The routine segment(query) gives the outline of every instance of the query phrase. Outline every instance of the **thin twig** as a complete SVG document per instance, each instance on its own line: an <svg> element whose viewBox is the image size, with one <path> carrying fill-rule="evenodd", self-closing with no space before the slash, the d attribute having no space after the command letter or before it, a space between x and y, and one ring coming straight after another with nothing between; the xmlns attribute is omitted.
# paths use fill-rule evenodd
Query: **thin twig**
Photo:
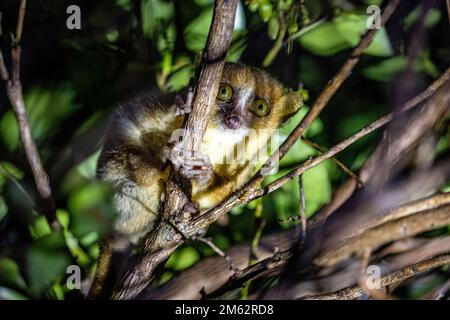
<svg viewBox="0 0 450 320"><path fill-rule="evenodd" d="M371 221L368 221L366 225L359 230L354 235L360 234L369 229L373 228L391 221L397 220L414 214L419 212L436 208L442 206L450 204L450 192L439 194L430 196L426 198L414 201L400 207L394 209L386 215Z"/></svg>
<svg viewBox="0 0 450 320"><path fill-rule="evenodd" d="M439 285L435 288L429 292L427 292L424 296L419 299L422 300L439 300L445 297L448 292L450 289L450 279L445 282L444 283Z"/></svg>
<svg viewBox="0 0 450 320"><path fill-rule="evenodd" d="M263 206L261 201L259 201L256 206L255 211L255 220L256 230L253 237L252 242L251 240L250 257L247 266L250 266L258 261L259 253L259 245L260 241L265 225L265 221L262 216L263 210ZM249 290L251 285L251 279L250 281L245 282L241 291L241 297L243 300L247 299Z"/></svg>
<svg viewBox="0 0 450 320"><path fill-rule="evenodd" d="M213 291L203 296L206 299L216 298L221 296L227 292L233 289L237 288L242 284L246 282L263 276L268 273L270 273L280 267L284 266L287 262L292 256L292 251L291 249L281 252L276 251L274 255L259 262L248 267L241 271L239 277L232 277L221 286Z"/></svg>
<svg viewBox="0 0 450 320"><path fill-rule="evenodd" d="M21 51L20 42L22 37L26 8L26 0L21 0L20 5L16 30L16 34L12 36L12 70L10 78L6 67L4 63L3 55L0 51L0 70L2 75L2 79L7 83L7 94L19 127L20 137L23 146L30 166L33 174L37 190L44 206L44 210L51 225L57 229L58 225L54 212L55 208L54 202L48 176L44 168L35 142L32 136L25 105L20 78Z"/></svg>
<svg viewBox="0 0 450 320"><path fill-rule="evenodd" d="M6 82L7 81L9 80L9 73L5 65L3 54L0 45L0 74L2 78L2 80ZM2 28L2 12L0 12L0 39L3 35Z"/></svg>
<svg viewBox="0 0 450 320"><path fill-rule="evenodd" d="M230 270L232 270L235 274L239 274L240 270L232 260L230 256L229 256L222 250L214 244L210 238L206 238L199 236L193 236L192 235L191 240L195 241L199 241L205 244L211 248L214 252L223 257L224 257L228 265Z"/></svg>
<svg viewBox="0 0 450 320"><path fill-rule="evenodd" d="M284 45L285 45L289 42L295 40L313 29L318 26L326 22L327 18L325 17L305 26L295 33L289 36L287 40L285 41Z"/></svg>
<svg viewBox="0 0 450 320"><path fill-rule="evenodd" d="M390 300L391 298L387 293L381 290L378 290L370 287L368 282L369 278L367 275L367 269L369 265L370 260L372 251L371 248L364 248L361 261L361 274L358 283L361 288L367 293L370 298L378 300Z"/></svg>
<svg viewBox="0 0 450 320"><path fill-rule="evenodd" d="M331 160L337 165L346 173L358 182L358 183L361 187L365 187L365 184L358 175L355 174L349 169L340 161L335 157L332 157ZM316 143L308 139L302 137L302 141L306 143L308 145L312 147L321 153L324 153L328 151L328 150L322 147Z"/></svg>

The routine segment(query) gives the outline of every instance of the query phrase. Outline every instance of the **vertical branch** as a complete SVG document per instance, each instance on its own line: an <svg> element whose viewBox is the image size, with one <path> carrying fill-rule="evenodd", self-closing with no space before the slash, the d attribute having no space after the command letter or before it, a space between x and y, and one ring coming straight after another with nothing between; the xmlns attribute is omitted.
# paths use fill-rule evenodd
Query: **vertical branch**
<svg viewBox="0 0 450 320"><path fill-rule="evenodd" d="M7 94L19 127L20 137L25 153L33 174L37 190L43 204L43 208L53 226L56 227L54 212L55 208L48 176L44 168L35 142L32 137L31 130L27 116L20 78L21 50L20 43L22 37L24 20L26 9L26 0L21 0L20 5L16 29L16 33L12 37L12 47L11 51L12 61L12 70L10 78L4 62L3 56L0 49L0 68L2 79L6 82L7 90Z"/></svg>
<svg viewBox="0 0 450 320"><path fill-rule="evenodd" d="M192 108L192 112L188 116L185 126L185 132L183 138L184 143L182 147L190 149L194 151L199 150L207 125L211 108L215 101L223 68L230 43L234 24L237 5L237 0L216 0L214 8L213 20L209 31L208 38L202 57L199 76L195 88Z"/></svg>
<svg viewBox="0 0 450 320"><path fill-rule="evenodd" d="M209 118L210 110L215 101L221 76L232 35L238 0L216 0L214 6L214 13L205 49L202 56L199 74L194 92L192 111L187 118L184 127L185 129L178 146L193 153L199 151ZM160 265L190 236L198 236L201 228L191 233L186 232L182 227L169 222L173 216L180 212L187 200L187 197L183 190L183 186L176 175L172 175L172 179L167 182L166 201L164 209L164 220L148 236L141 254L134 265L130 268L122 278L112 294L112 299L132 299L139 295L153 280Z"/></svg>
<svg viewBox="0 0 450 320"><path fill-rule="evenodd" d="M17 44L19 44L21 40L23 28L24 19L26 10L26 0L22 0L20 3L18 18L16 29L15 39Z"/></svg>

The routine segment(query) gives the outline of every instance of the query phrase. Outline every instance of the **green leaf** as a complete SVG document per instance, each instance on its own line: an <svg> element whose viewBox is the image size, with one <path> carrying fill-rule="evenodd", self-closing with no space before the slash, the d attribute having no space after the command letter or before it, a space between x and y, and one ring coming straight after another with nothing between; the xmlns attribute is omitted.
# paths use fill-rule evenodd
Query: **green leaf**
<svg viewBox="0 0 450 320"><path fill-rule="evenodd" d="M402 56L396 56L382 61L377 64L367 67L362 70L362 74L367 78L373 80L383 82L391 81L406 68L407 61L406 57ZM435 78L439 75L439 71L432 61L430 60L428 52L423 53L420 58L421 59L417 59L413 67L415 72L422 72L426 74L431 77Z"/></svg>
<svg viewBox="0 0 450 320"><path fill-rule="evenodd" d="M19 143L19 132L14 115L12 111L7 111L3 116L0 121L0 138L5 146L11 151L13 151L18 147Z"/></svg>
<svg viewBox="0 0 450 320"><path fill-rule="evenodd" d="M80 175L85 178L90 180L94 180L96 178L96 174L97 162L99 155L100 157L101 150L99 150L93 154L86 159L77 166L77 170Z"/></svg>
<svg viewBox="0 0 450 320"><path fill-rule="evenodd" d="M194 70L192 65L188 65L188 66L183 67L171 74L168 81L166 85L168 90L172 92L176 92L184 88L188 85L190 80L194 73Z"/></svg>
<svg viewBox="0 0 450 320"><path fill-rule="evenodd" d="M50 288L56 280L64 277L67 266L70 264L71 260L65 249L65 245L63 235L60 233L53 233L32 244L26 251L26 257L25 261L27 278L31 294L35 297L41 297L44 292Z"/></svg>
<svg viewBox="0 0 450 320"><path fill-rule="evenodd" d="M141 0L141 8L142 28L144 35L153 38L162 28L163 23L162 22L171 20L173 16L174 12L174 8L173 3L161 0Z"/></svg>
<svg viewBox="0 0 450 320"><path fill-rule="evenodd" d="M34 239L38 239L48 235L52 233L51 227L50 226L45 216L41 215L36 218L32 225L29 226L31 235L32 235Z"/></svg>
<svg viewBox="0 0 450 320"><path fill-rule="evenodd" d="M80 246L77 238L75 238L71 232L66 230L64 232L65 241L70 252L75 259L78 265L85 267L89 266L91 262L90 258L84 251Z"/></svg>
<svg viewBox="0 0 450 320"><path fill-rule="evenodd" d="M57 209L56 215L60 223L63 227L63 232L66 244L73 257L74 257L79 265L85 267L89 265L91 261L89 257L80 246L77 238L71 233L69 229L70 215L67 211L61 209Z"/></svg>
<svg viewBox="0 0 450 320"><path fill-rule="evenodd" d="M362 70L362 74L367 78L372 80L379 81L383 82L392 80L398 74L403 71L406 66L406 58L402 56L397 56L384 60L377 64L367 67Z"/></svg>
<svg viewBox="0 0 450 320"><path fill-rule="evenodd" d="M388 36L385 28L383 28L378 31L373 40L371 44L364 50L364 54L375 56L384 57L390 56L393 54L393 50Z"/></svg>
<svg viewBox="0 0 450 320"><path fill-rule="evenodd" d="M158 284L160 286L166 283L173 278L173 273L168 271L166 271L161 275L159 279Z"/></svg>
<svg viewBox="0 0 450 320"><path fill-rule="evenodd" d="M119 36L119 31L116 29L115 29L107 32L106 35L105 35L108 42L116 42L118 40Z"/></svg>
<svg viewBox="0 0 450 320"><path fill-rule="evenodd" d="M363 14L349 13L343 13L331 21L320 24L300 37L299 40L303 47L318 55L329 56L348 48L355 47L358 43L362 34L367 30L366 24L367 16ZM364 52L366 54L376 56L391 56L393 51L387 34L384 28L377 32L372 42Z"/></svg>
<svg viewBox="0 0 450 320"><path fill-rule="evenodd" d="M86 247L90 246L94 244L98 241L98 235L96 232L92 232L82 237L80 241L82 245Z"/></svg>
<svg viewBox="0 0 450 320"><path fill-rule="evenodd" d="M274 40L277 38L279 31L280 27L278 19L276 17L272 17L269 21L268 26L268 34L270 39Z"/></svg>
<svg viewBox="0 0 450 320"><path fill-rule="evenodd" d="M64 300L64 291L63 286L59 283L54 283L51 289L53 295L54 295L56 300Z"/></svg>
<svg viewBox="0 0 450 320"><path fill-rule="evenodd" d="M184 37L185 43L188 49L193 52L197 53L204 49L204 48L212 19L213 12L212 7L208 7L201 12L198 17L188 24L184 31Z"/></svg>
<svg viewBox="0 0 450 320"><path fill-rule="evenodd" d="M367 19L366 15L355 14L351 13L345 13L335 18L333 22L341 36L344 38L351 47L355 47L359 43L361 36L367 29L366 23ZM366 54L376 56L389 56L393 53L388 36L384 28L382 28L376 34L372 42L364 52Z"/></svg>
<svg viewBox="0 0 450 320"><path fill-rule="evenodd" d="M25 92L25 101L26 111L28 116L33 137L38 144L50 138L59 128L58 124L69 116L76 109L73 103L75 92L70 86L63 86L59 88L50 90L39 87L34 87ZM0 136L4 143L11 151L16 150L19 145L19 132L16 120L11 111L8 111L0 121Z"/></svg>
<svg viewBox="0 0 450 320"><path fill-rule="evenodd" d="M202 7L209 6L213 5L214 1L215 0L195 0L195 2L197 5Z"/></svg>
<svg viewBox="0 0 450 320"><path fill-rule="evenodd" d="M305 195L306 205L306 213L308 217L330 201L332 189L331 188L331 181L329 173L331 163L329 162L332 160L328 160L307 171L303 176L303 182Z"/></svg>
<svg viewBox="0 0 450 320"><path fill-rule="evenodd" d="M188 268L198 261L200 257L198 253L194 248L190 247L185 247L174 253L169 259L166 264L166 267L172 269L176 271L180 271Z"/></svg>
<svg viewBox="0 0 450 320"><path fill-rule="evenodd" d="M425 19L425 27L428 28L432 27L438 23L440 21L442 14L440 10L434 8L430 8L427 13L427 15ZM410 29L412 26L417 20L420 14L421 10L423 10L422 6L418 6L418 7L408 14L404 21L406 29Z"/></svg>
<svg viewBox="0 0 450 320"><path fill-rule="evenodd" d="M3 196L0 196L0 222L1 222L3 218L7 215L8 211L8 207Z"/></svg>
<svg viewBox="0 0 450 320"><path fill-rule="evenodd" d="M264 22L268 22L269 20L272 16L272 10L273 12L272 5L268 2L259 6L259 14L261 18Z"/></svg>
<svg viewBox="0 0 450 320"><path fill-rule="evenodd" d="M0 258L0 282L14 288L21 289L26 289L26 285L25 281L22 276L19 268L15 261L8 258Z"/></svg>
<svg viewBox="0 0 450 320"><path fill-rule="evenodd" d="M309 107L304 106L281 127L280 132L283 135L289 135L301 121L309 110ZM308 127L305 136L310 137L315 136L323 131L324 126L323 121L318 118Z"/></svg>
<svg viewBox="0 0 450 320"><path fill-rule="evenodd" d="M240 58L247 46L247 40L245 36L241 36L247 32L243 30L238 30L233 32L231 45L226 58L227 61L237 62Z"/></svg>
<svg viewBox="0 0 450 320"><path fill-rule="evenodd" d="M60 209L57 209L56 212L56 216L58 221L64 229L68 229L69 227L70 217L68 212L64 210Z"/></svg>
<svg viewBox="0 0 450 320"><path fill-rule="evenodd" d="M21 180L23 178L24 174L23 172L10 162L0 162L0 187L4 185L9 177L17 180Z"/></svg>
<svg viewBox="0 0 450 320"><path fill-rule="evenodd" d="M335 26L333 22L327 22L320 24L315 28L301 36L298 40L304 48L310 51L315 54L325 56L330 56L350 47L350 45L342 35L337 31Z"/></svg>
<svg viewBox="0 0 450 320"><path fill-rule="evenodd" d="M364 3L367 5L376 5L380 6L382 4L383 0L364 0Z"/></svg>

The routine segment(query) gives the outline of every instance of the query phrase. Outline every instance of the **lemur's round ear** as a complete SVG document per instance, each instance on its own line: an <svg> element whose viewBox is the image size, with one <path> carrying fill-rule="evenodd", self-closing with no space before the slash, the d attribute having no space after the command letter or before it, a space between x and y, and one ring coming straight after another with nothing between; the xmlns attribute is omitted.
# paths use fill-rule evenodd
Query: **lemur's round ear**
<svg viewBox="0 0 450 320"><path fill-rule="evenodd" d="M286 119L288 118L297 112L303 105L303 100L300 94L299 93L290 91L290 92L285 93L283 97L284 98L283 109L284 107L284 112Z"/></svg>

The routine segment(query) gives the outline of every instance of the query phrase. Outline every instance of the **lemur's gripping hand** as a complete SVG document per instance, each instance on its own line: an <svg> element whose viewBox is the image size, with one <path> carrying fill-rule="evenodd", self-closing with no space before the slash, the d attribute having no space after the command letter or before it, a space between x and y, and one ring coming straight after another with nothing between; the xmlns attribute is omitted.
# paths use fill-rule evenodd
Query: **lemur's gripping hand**
<svg viewBox="0 0 450 320"><path fill-rule="evenodd" d="M175 144L175 145L171 153L171 161L173 165L175 170L181 175L186 178L190 180L207 181L211 178L212 174L212 165L208 156L199 152L191 152L191 150L184 149L181 144Z"/></svg>
<svg viewBox="0 0 450 320"><path fill-rule="evenodd" d="M164 160L169 161L173 164L174 169L182 176L190 180L205 181L209 180L212 175L212 166L208 156L199 152L192 152L190 148L186 147L183 139L184 133L184 129L178 129L173 132L167 146L164 148L163 153ZM175 116L182 115L192 112L193 90L191 86L188 90L185 102L179 94L175 98Z"/></svg>

